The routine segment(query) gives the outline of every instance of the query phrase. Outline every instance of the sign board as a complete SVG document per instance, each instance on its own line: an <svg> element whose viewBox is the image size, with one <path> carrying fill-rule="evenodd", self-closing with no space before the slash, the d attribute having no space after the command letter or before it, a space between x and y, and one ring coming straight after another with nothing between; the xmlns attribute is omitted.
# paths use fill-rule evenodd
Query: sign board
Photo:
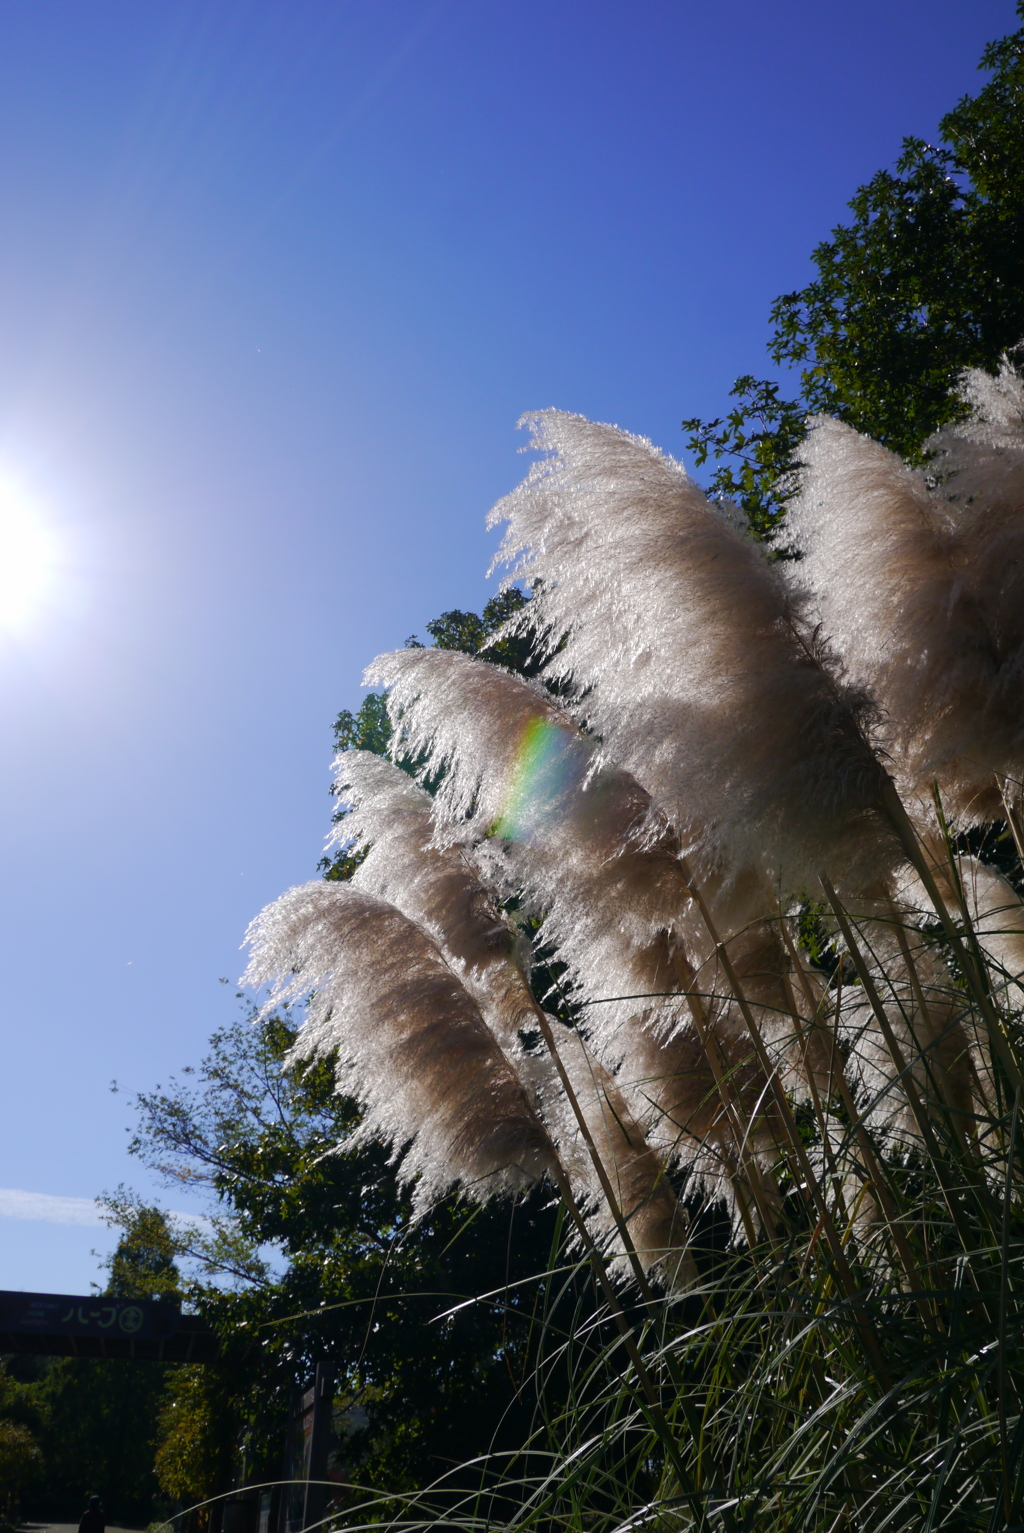
<svg viewBox="0 0 1024 1533"><path fill-rule="evenodd" d="M23 1334L34 1333L41 1336L98 1337L108 1335L141 1340L162 1340L174 1334L181 1324L181 1311L171 1302L146 1300L122 1300L107 1296L77 1296L11 1292L0 1292L0 1331L17 1331Z"/></svg>
<svg viewBox="0 0 1024 1533"><path fill-rule="evenodd" d="M209 1325L196 1316L183 1315L174 1301L117 1298L109 1295L73 1295L0 1291L0 1353L133 1358L143 1360L213 1362L219 1355L219 1342Z"/></svg>

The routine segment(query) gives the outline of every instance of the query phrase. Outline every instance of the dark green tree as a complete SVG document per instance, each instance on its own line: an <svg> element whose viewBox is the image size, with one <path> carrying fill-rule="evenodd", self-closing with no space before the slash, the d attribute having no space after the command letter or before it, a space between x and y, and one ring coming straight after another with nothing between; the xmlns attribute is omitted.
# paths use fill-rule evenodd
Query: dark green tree
<svg viewBox="0 0 1024 1533"><path fill-rule="evenodd" d="M28 1497L43 1482L44 1464L40 1443L42 1414L34 1385L42 1370L38 1365L42 1360L17 1357L0 1361L0 1533L8 1533L19 1521Z"/></svg>
<svg viewBox="0 0 1024 1533"><path fill-rule="evenodd" d="M538 663L529 634L499 634L502 628L528 605L529 598L517 587L511 587L490 598L479 615L454 609L425 625L437 648L458 650L476 655L523 675L535 675Z"/></svg>
<svg viewBox="0 0 1024 1533"><path fill-rule="evenodd" d="M520 1450L540 1414L558 1405L558 1368L553 1366L542 1397L533 1374L546 1339L589 1288L564 1275L545 1280L558 1217L542 1196L487 1208L449 1199L412 1224L409 1201L380 1146L346 1147L359 1121L352 1102L335 1094L330 1064L287 1064L296 1029L286 1016L258 1022L248 1019L214 1036L210 1053L188 1081L138 1099L142 1118L132 1151L170 1178L208 1188L236 1223L238 1243L276 1247L278 1272L232 1273L232 1288L196 1283L191 1295L222 1333L234 1376L230 1404L249 1440L250 1473L277 1476L290 1393L321 1358L339 1365L343 1405L357 1410L358 1425L345 1446L344 1478L388 1490L411 1489L488 1449ZM182 1444L204 1403L195 1396L201 1384L182 1380L165 1418L162 1479L184 1474Z"/></svg>
<svg viewBox="0 0 1024 1533"><path fill-rule="evenodd" d="M693 417L682 422L696 466L701 469L711 455L718 464L709 487L712 494L740 505L754 535L771 542L782 517L788 495L784 477L794 466L797 448L803 436L808 411L805 402L781 399L778 383L745 375L735 382L730 395L739 401L726 417L708 421Z"/></svg>
<svg viewBox="0 0 1024 1533"><path fill-rule="evenodd" d="M39 1378L23 1387L23 1405L35 1411L45 1468L33 1487L31 1506L36 1513L67 1520L79 1518L89 1493L100 1494L110 1519L130 1524L149 1521L155 1514L158 1489L153 1466L157 1427L170 1369L156 1362L66 1357L51 1360L41 1369ZM181 1290L176 1260L180 1246L163 1212L117 1196L106 1201L111 1220L123 1230L107 1265L108 1281L104 1292L123 1298L163 1298L172 1303Z"/></svg>
<svg viewBox="0 0 1024 1533"><path fill-rule="evenodd" d="M225 1365L204 1365L184 1364L171 1369L158 1420L154 1467L159 1488L170 1500L189 1508L199 1508L194 1519L201 1527L209 1522L209 1503L232 1487L239 1416L238 1399L244 1392L244 1380L240 1383L237 1366Z"/></svg>
<svg viewBox="0 0 1024 1533"><path fill-rule="evenodd" d="M89 1494L99 1493L111 1520L129 1525L145 1524L155 1515L157 1490L154 1468L156 1425L164 1393L167 1369L160 1363L71 1357L53 1360L36 1392L43 1419L41 1441L46 1471L38 1493L38 1511L61 1520L78 1520Z"/></svg>
<svg viewBox="0 0 1024 1533"><path fill-rule="evenodd" d="M771 536L784 510L786 491L778 479L792 464L806 414L826 412L871 435L911 461L921 462L922 441L959 411L951 390L965 367L995 368L1001 355L1024 340L1024 33L1023 28L985 48L979 67L992 75L976 96L966 96L940 120L938 145L908 137L893 170L880 170L849 202L854 217L812 252L818 275L807 287L778 297L770 311L774 328L767 350L775 363L799 369L799 397L783 400L777 384L745 376L734 385L735 408L723 419L683 421L698 468L711 454L719 463L711 489L738 501L758 536Z"/></svg>
<svg viewBox="0 0 1024 1533"><path fill-rule="evenodd" d="M181 1280L177 1261L182 1245L170 1226L166 1215L158 1208L146 1206L134 1200L127 1201L116 1196L105 1199L108 1219L118 1224L122 1232L114 1251L105 1263L109 1278L104 1292L119 1298L180 1300Z"/></svg>

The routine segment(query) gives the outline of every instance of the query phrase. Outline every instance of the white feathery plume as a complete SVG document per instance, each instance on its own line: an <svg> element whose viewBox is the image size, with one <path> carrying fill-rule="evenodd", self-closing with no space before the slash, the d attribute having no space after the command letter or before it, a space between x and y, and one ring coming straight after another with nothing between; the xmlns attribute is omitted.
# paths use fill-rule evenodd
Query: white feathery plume
<svg viewBox="0 0 1024 1533"><path fill-rule="evenodd" d="M989 671L982 679L988 686L980 706L975 702L985 764L994 759L998 778L1024 778L1024 727L1020 724L1024 691L1024 377L1004 358L996 376L970 369L961 376L959 393L970 412L968 418L948 426L925 444L932 454L932 466L941 481L937 495L962 547L969 599L978 610L983 633L967 632L967 642L985 648ZM986 795L987 779L977 783L976 794L987 809L986 819L1001 818L1002 809L996 794Z"/></svg>
<svg viewBox="0 0 1024 1533"><path fill-rule="evenodd" d="M428 932L482 1011L483 1017L503 1048L515 1051L519 1030L534 1023L535 1003L518 957L516 936L497 909L475 866L459 844L435 846L432 797L395 765L367 751L341 752L335 763L337 795L352 807L337 825L327 845L368 844L369 850L350 883L392 903Z"/></svg>
<svg viewBox="0 0 1024 1533"><path fill-rule="evenodd" d="M585 1125L611 1183L617 1210L624 1218L631 1242L646 1273L656 1272L670 1290L693 1286L698 1274L685 1245L690 1221L667 1180L663 1162L652 1150L616 1084L577 1033L550 1017L549 1026ZM573 1186L586 1212L587 1222L595 1241L616 1253L611 1271L624 1280L631 1274L617 1225L581 1131L581 1126L550 1059L539 1053L527 1057L526 1068L533 1070L545 1120Z"/></svg>
<svg viewBox="0 0 1024 1533"><path fill-rule="evenodd" d="M888 1038L861 986L845 990L838 1020L838 1034L848 1051L845 1070L865 1113L865 1120L890 1144L920 1146L922 1128L908 1094L907 1075L922 1112L932 1119L947 1117L954 1132L963 1137L990 1105L986 1088L992 1076L987 1053L949 973L908 921L908 909L891 904L888 920L877 918L859 921L857 939L887 1021Z"/></svg>
<svg viewBox="0 0 1024 1533"><path fill-rule="evenodd" d="M818 419L803 447L798 496L790 502L786 527L802 555L792 574L814 592L817 615L855 683L872 691L882 713L885 742L940 894L949 908L963 901L983 951L1012 975L1021 971L1011 916L1004 921L998 908L1018 905L996 874L967 858L959 880L952 882L933 800L936 784L945 810L962 826L1003 817L1002 777L1020 776L1024 758L1024 446L1020 382L1005 369L999 380L972 373L963 387L976 415L933 438L941 485L838 421ZM893 927L879 938L892 1006L885 1007L908 1060L922 1045L933 1066L927 1078L915 1069L921 1096L933 1106L937 1081L957 1114L983 1110L993 1097L988 1041L977 1035L948 976L934 957L925 951L913 960L927 994L922 1014L903 952L896 949ZM851 999L845 1022L852 1047L849 1067L869 1090L884 1090L896 1067L868 1009ZM906 941L920 943L914 929L933 920L933 907L917 876L904 866L889 883ZM891 1089L876 1111L897 1135L915 1136L900 1090Z"/></svg>
<svg viewBox="0 0 1024 1533"><path fill-rule="evenodd" d="M663 1043L641 1029L631 1030L618 1078L639 1115L643 1108L648 1140L659 1154L686 1171L688 1193L699 1192L710 1201L723 1201L729 1210L736 1239L743 1233L739 1199L758 1224L757 1199L773 1208L779 1201L769 1172L778 1159L782 1135L770 1093L742 1025L731 1010L717 1021L714 1037L707 1041L692 1027ZM710 1064L709 1047L716 1051L719 1073Z"/></svg>
<svg viewBox="0 0 1024 1533"><path fill-rule="evenodd" d="M969 854L955 857L955 874L948 861L932 858L932 874L948 907L961 908L982 954L993 997L1003 1011L1024 1012L1024 905L1010 883L996 871ZM967 1047L954 1049L959 1062L955 1088L961 1097L974 1096L976 1113L992 1113L998 1101L988 1034L964 1011L952 980L933 955L924 955L931 972L940 976L938 987L952 1005L951 1009ZM906 869L896 883L896 899L900 916L910 927L924 927L932 918L930 901L918 877Z"/></svg>
<svg viewBox="0 0 1024 1533"><path fill-rule="evenodd" d="M988 467L952 477L938 492L887 449L834 420L819 418L803 446L798 496L789 503L786 527L802 555L793 576L812 592L817 614L855 684L868 688L883 712L885 745L893 759L899 786L923 821L930 819L932 787L937 782L946 808L961 824L991 820L1003 814L997 775L1021 777L1024 760L1024 450L1013 473L1006 466L1013 453L978 448ZM951 497L957 486L971 494L961 503Z"/></svg>
<svg viewBox="0 0 1024 1533"><path fill-rule="evenodd" d="M945 475L969 475L976 470L989 477L996 467L995 456L1003 457L1003 468L1009 472L1019 471L1024 450L1024 378L1004 355L995 376L981 369L968 369L961 375L956 392L968 411L967 417L941 428L925 445L935 465ZM977 487L964 480L953 487L958 499L974 495Z"/></svg>
<svg viewBox="0 0 1024 1533"><path fill-rule="evenodd" d="M418 1214L458 1181L468 1196L482 1200L500 1191L518 1191L553 1168L553 1149L521 1082L484 1023L479 1010L426 933L391 904L347 884L319 880L291 890L263 910L246 933L253 953L242 984L272 987L269 1007L308 996L307 1017L290 1057L324 1057L336 1051L335 1078L338 1092L357 1098L366 1113L358 1137L382 1139L400 1156L403 1181L417 1179L413 1203Z"/></svg>
<svg viewBox="0 0 1024 1533"><path fill-rule="evenodd" d="M405 650L377 658L364 679L390 686L389 709L409 751L428 760L424 770L441 777L434 809L448 820L450 835L490 837L480 849L511 892L522 892L544 918L543 937L567 967L566 986L585 1004L585 1031L657 1143L695 1175L712 1195L724 1195L747 1151L767 1154L772 1133L766 1084L751 1056L749 1037L694 913L673 835L649 796L629 774L598 756L595 745L541 689L494 666L449 650ZM769 1038L778 1033L782 1008L778 972L766 977L764 930L759 922L730 945L751 944L749 962L737 951L737 963ZM704 1048L714 1039L722 1055L718 1078ZM539 767L523 760L538 741ZM736 911L744 894L739 884L730 893ZM778 971L786 967L784 956L772 953Z"/></svg>
<svg viewBox="0 0 1024 1533"><path fill-rule="evenodd" d="M519 1073L539 1087L544 1119L554 1139L574 1193L581 1197L590 1227L598 1241L609 1239L618 1255L615 1271L628 1277L629 1267L614 1216L555 1067L545 1056L524 1054L518 1034L545 1021L524 975L515 940L460 845L432 845L432 799L401 770L369 752L344 751L335 763L339 796L354 807L336 827L331 843L369 844L369 851L350 883L387 899L428 931L482 1010L482 1016ZM657 1267L670 1287L694 1279L692 1264L681 1248L689 1222L666 1178L664 1168L646 1142L609 1077L570 1028L548 1021L590 1135L645 1271Z"/></svg>
<svg viewBox="0 0 1024 1533"><path fill-rule="evenodd" d="M1019 1010L1024 1004L1024 906L1012 885L994 869L970 855L956 855L955 876L948 859L931 859L933 875L947 905L955 909L961 906L975 938L986 959L986 969L1003 1004ZM895 891L900 908L914 925L920 926L933 919L930 902L919 878L908 869L896 880Z"/></svg>
<svg viewBox="0 0 1024 1533"><path fill-rule="evenodd" d="M666 808L704 882L717 871L724 885L741 870L760 869L784 904L795 892L814 890L820 875L839 885L842 897L857 896L885 881L904 861L906 832L890 801L891 789L862 731L867 678L848 664L853 686L846 686L810 635L805 593L788 584L754 544L723 518L676 465L648 442L576 417L547 412L531 418L536 444L552 453L491 515L510 523L501 554L516 575L540 579L539 614L552 642L566 636L546 670L576 689L577 707L606 745ZM870 645L871 616L847 606L858 639ZM724 919L719 926L728 941L738 928Z"/></svg>
<svg viewBox="0 0 1024 1533"><path fill-rule="evenodd" d="M596 746L541 688L490 664L451 650L401 650L374 660L365 678L389 685L389 708L411 751L426 756L430 772L441 777L435 800L439 837L475 838L492 876L504 878L509 893L524 892L532 907L545 916L544 936L568 966L567 985L589 1000L601 1000L588 1021L591 1033L614 1051L616 1031L638 1010L636 997L680 991L679 979L670 962L674 945L692 951L697 928L673 837L664 818L636 781L607 761L599 765ZM666 1032L689 1012L684 1001L655 1000Z"/></svg>
<svg viewBox="0 0 1024 1533"><path fill-rule="evenodd" d="M828 668L801 620L799 604L757 545L708 500L678 463L642 438L562 412L545 411L523 418L533 430L533 445L550 455L491 514L491 522L509 521L499 560L513 565L512 574L542 583L529 614L560 647L548 660L547 673L574 688L578 711L618 761L636 777L668 814L702 882L716 869L730 875L753 866L784 897L813 887L822 865L840 885L864 883L868 870L897 855L877 813L880 769L860 727L864 701Z"/></svg>
<svg viewBox="0 0 1024 1533"><path fill-rule="evenodd" d="M970 855L957 858L958 883L963 894L965 907L978 942L988 961L988 973L1003 1003L1018 1011L1024 1008L1024 906L1011 884L995 870Z"/></svg>

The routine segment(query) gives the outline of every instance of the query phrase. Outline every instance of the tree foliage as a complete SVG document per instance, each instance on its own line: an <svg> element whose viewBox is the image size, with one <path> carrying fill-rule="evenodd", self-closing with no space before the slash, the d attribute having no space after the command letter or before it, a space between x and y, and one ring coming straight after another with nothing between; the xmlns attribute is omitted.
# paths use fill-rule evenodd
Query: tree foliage
<svg viewBox="0 0 1024 1533"><path fill-rule="evenodd" d="M131 1523L148 1521L155 1512L158 1487L154 1472L154 1453L165 1388L174 1369L158 1363L110 1359L17 1357L9 1359L0 1371L0 1432L7 1432L5 1453L22 1455L26 1468L20 1482L29 1508L37 1514L77 1520L90 1493L99 1493L111 1518ZM179 1243L163 1212L122 1194L105 1199L108 1220L122 1231L114 1251L104 1264L108 1276L104 1292L119 1298L159 1299L180 1303Z"/></svg>
<svg viewBox="0 0 1024 1533"><path fill-rule="evenodd" d="M805 432L806 406L801 402L782 399L777 383L745 375L737 380L730 394L740 401L726 417L709 421L693 418L682 421L683 429L690 432L689 443L697 468L703 467L710 455L719 463L712 480L712 493L742 506L752 531L760 538L770 539L783 513L789 494L784 477L793 466L796 450Z"/></svg>
<svg viewBox="0 0 1024 1533"><path fill-rule="evenodd" d="M235 1445L234 1436L237 1425L236 1379L223 1367L184 1364L171 1370L158 1416L154 1466L159 1489L168 1497L186 1506L200 1505L216 1496L230 1483Z"/></svg>
<svg viewBox="0 0 1024 1533"><path fill-rule="evenodd" d="M134 1199L129 1200L116 1196L105 1199L106 1218L122 1230L113 1252L106 1262L108 1278L105 1292L122 1299L180 1299L181 1280L176 1258L180 1255L181 1245L164 1213L155 1207L149 1207Z"/></svg>
<svg viewBox="0 0 1024 1533"><path fill-rule="evenodd" d="M31 1431L22 1423L0 1418L0 1527L7 1527L14 1523L24 1491L41 1474L43 1465L42 1452Z"/></svg>
<svg viewBox="0 0 1024 1533"><path fill-rule="evenodd" d="M0 1529L5 1530L15 1524L24 1508L26 1494L31 1492L41 1479L45 1466L40 1442L41 1412L31 1376L39 1371L31 1365L34 1360L15 1358L0 1361Z"/></svg>
<svg viewBox="0 0 1024 1533"><path fill-rule="evenodd" d="M893 170L881 170L851 198L852 221L837 227L811 254L818 276L804 288L782 295L772 305L769 353L774 363L799 369L799 394L793 401L781 398L778 384L745 376L733 388L737 406L723 419L683 421L698 467L711 455L721 464L711 483L714 492L738 500L758 536L771 536L784 511L787 488L778 481L792 464L806 414L830 413L913 461L920 461L921 443L961 408L950 389L967 366L994 370L1001 355L1024 339L1024 32L1023 28L987 46L979 67L992 75L976 96L966 96L940 120L938 144L908 137Z"/></svg>
<svg viewBox="0 0 1024 1533"><path fill-rule="evenodd" d="M153 1515L157 1490L154 1467L157 1422L167 1378L167 1366L153 1362L63 1357L52 1361L34 1392L42 1416L41 1444L46 1464L45 1482L40 1490L46 1515L67 1520L80 1517L87 1495L99 1493L111 1519L129 1525L147 1522Z"/></svg>
<svg viewBox="0 0 1024 1533"><path fill-rule="evenodd" d="M133 1150L170 1179L208 1188L235 1222L239 1247L273 1245L279 1254L275 1274L236 1263L228 1290L197 1281L191 1295L221 1332L228 1350L230 1379L178 1371L164 1412L158 1468L163 1489L177 1495L209 1495L223 1461L214 1450L196 1458L188 1444L206 1441L204 1424L224 1420L227 1398L249 1440L250 1460L276 1475L291 1390L325 1357L339 1360L346 1402L365 1411L367 1426L351 1435L347 1477L391 1490L411 1487L466 1456L466 1445L519 1447L538 1403L529 1384L544 1299L523 1280L546 1269L555 1232L556 1213L535 1198L510 1208L479 1209L446 1202L415 1226L383 1151L374 1145L345 1149L359 1120L353 1103L335 1094L330 1062L288 1066L285 1059L296 1034L290 1019L278 1016L259 1022L247 1019L213 1036L210 1053L190 1080L140 1098L141 1120Z"/></svg>

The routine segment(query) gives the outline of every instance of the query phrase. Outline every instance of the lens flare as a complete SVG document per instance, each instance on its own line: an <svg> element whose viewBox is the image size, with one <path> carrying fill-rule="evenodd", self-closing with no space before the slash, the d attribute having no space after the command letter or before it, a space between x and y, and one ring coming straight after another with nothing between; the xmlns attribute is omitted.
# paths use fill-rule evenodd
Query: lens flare
<svg viewBox="0 0 1024 1533"><path fill-rule="evenodd" d="M0 628L15 628L30 615L47 589L53 572L55 550L53 537L18 493L9 486L0 483Z"/></svg>
<svg viewBox="0 0 1024 1533"><path fill-rule="evenodd" d="M524 728L503 797L502 811L493 829L493 834L502 839L533 844L560 814L563 799L585 775L589 762L588 754L569 730L540 718L532 718Z"/></svg>

